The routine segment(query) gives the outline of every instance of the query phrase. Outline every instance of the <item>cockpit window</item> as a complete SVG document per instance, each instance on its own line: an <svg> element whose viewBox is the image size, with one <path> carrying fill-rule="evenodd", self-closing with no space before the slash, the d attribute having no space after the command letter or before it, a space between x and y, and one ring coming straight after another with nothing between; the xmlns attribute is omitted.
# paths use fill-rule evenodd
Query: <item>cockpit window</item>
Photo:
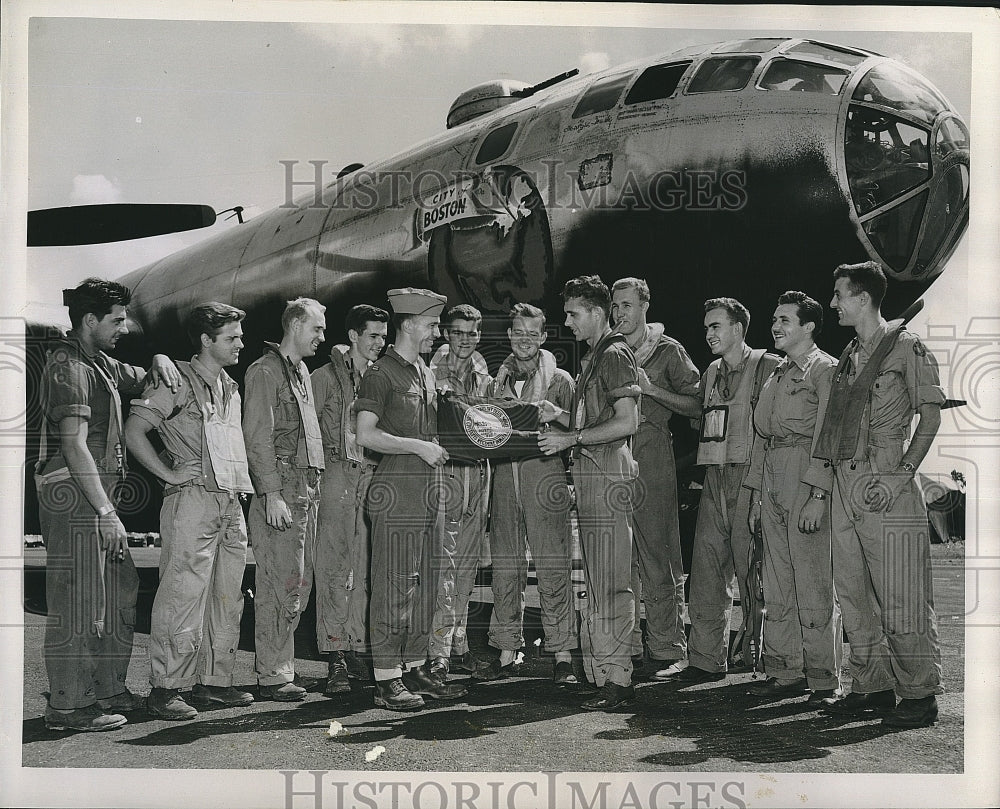
<svg viewBox="0 0 1000 809"><path fill-rule="evenodd" d="M788 38L757 38L747 40L728 42L715 49L712 53L764 53L772 50L783 42L788 41Z"/></svg>
<svg viewBox="0 0 1000 809"><path fill-rule="evenodd" d="M864 61L869 56L811 42L803 42L786 49L784 53L792 55L810 56L837 63L846 67L854 67Z"/></svg>
<svg viewBox="0 0 1000 809"><path fill-rule="evenodd" d="M956 150L968 150L970 146L969 134L960 121L953 119L944 119L939 128L935 140L935 150L939 158L943 159Z"/></svg>
<svg viewBox="0 0 1000 809"><path fill-rule="evenodd" d="M872 69L855 90L853 98L856 101L878 104L921 119L930 124L936 115L947 108L946 102L932 87L915 75L904 71L892 64L883 64Z"/></svg>
<svg viewBox="0 0 1000 809"><path fill-rule="evenodd" d="M762 89L830 94L837 94L847 79L848 71L842 69L811 63L776 58L767 68L758 85Z"/></svg>
<svg viewBox="0 0 1000 809"><path fill-rule="evenodd" d="M705 60L698 69L687 89L686 93L696 93L740 90L746 86L756 66L760 62L760 57L751 57L715 58Z"/></svg>
<svg viewBox="0 0 1000 809"><path fill-rule="evenodd" d="M490 132L484 139L477 153L475 162L480 165L493 161L507 152L517 128L517 121L502 125Z"/></svg>
<svg viewBox="0 0 1000 809"><path fill-rule="evenodd" d="M608 110L614 107L621 96L623 90L633 74L624 74L603 79L594 83L586 92L580 100L572 115L574 119Z"/></svg>
<svg viewBox="0 0 1000 809"><path fill-rule="evenodd" d="M625 99L625 104L633 104L668 98L673 95L681 78L692 62L686 60L685 62L652 66L643 72L629 91Z"/></svg>
<svg viewBox="0 0 1000 809"><path fill-rule="evenodd" d="M868 108L852 106L848 113L845 141L845 159L851 194L860 216L926 181L931 174L928 132L892 115Z"/></svg>

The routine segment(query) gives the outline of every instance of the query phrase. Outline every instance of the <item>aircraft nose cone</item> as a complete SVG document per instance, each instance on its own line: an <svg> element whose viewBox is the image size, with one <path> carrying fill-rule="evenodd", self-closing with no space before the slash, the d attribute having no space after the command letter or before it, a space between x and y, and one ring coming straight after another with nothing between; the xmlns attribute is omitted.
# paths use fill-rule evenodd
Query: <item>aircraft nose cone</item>
<svg viewBox="0 0 1000 809"><path fill-rule="evenodd" d="M854 210L861 228L862 241L872 258L882 263L888 273L900 280L930 279L940 272L968 226L970 141L967 126L936 89L918 74L898 63L887 60L875 65L856 86L848 109L844 140L840 145Z"/></svg>

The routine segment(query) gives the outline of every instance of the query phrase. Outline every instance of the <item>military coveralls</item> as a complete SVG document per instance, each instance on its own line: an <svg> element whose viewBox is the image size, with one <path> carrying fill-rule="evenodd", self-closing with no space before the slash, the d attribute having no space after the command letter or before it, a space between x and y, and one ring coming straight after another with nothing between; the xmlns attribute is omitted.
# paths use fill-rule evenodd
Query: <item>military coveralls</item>
<svg viewBox="0 0 1000 809"><path fill-rule="evenodd" d="M203 474L189 482L165 488L160 517L162 548L159 563L159 583L152 609L150 639L151 686L158 688L187 689L196 682L214 686L232 686L243 606L242 581L247 556L247 532L239 495L252 492L241 425L241 400L236 383L222 370L217 388L209 372L196 356L189 363L176 363L182 378L176 394L164 385L146 388L141 399L132 400L130 413L157 431L165 447L168 465L175 466L190 460L201 460Z"/></svg>
<svg viewBox="0 0 1000 809"><path fill-rule="evenodd" d="M142 390L147 372L118 361L101 352L89 356L71 331L65 340L56 341L49 347L42 385L43 430L42 451L37 478L41 528L46 548L46 592L48 613L43 651L50 688L49 707L62 711L78 710L123 693L132 647L139 577L129 552L120 560L102 550L98 516L69 470L60 446L59 422L67 416L87 420L87 448L95 460L102 486L114 504L115 488L124 475L123 427L119 392L136 395Z"/></svg>
<svg viewBox="0 0 1000 809"><path fill-rule="evenodd" d="M863 501L871 477L898 469L913 415L924 404L940 405L945 401L936 362L915 334L904 329L882 362L870 391L855 459L834 463L835 481L832 509L835 581L849 643L854 693L871 693L893 688L901 699L918 699L940 692L941 666L929 552L929 531L925 505L916 481L911 480L885 512L872 512ZM867 362L890 326L884 323L865 344L856 338L847 348L841 360L851 382L865 369Z"/></svg>
<svg viewBox="0 0 1000 809"><path fill-rule="evenodd" d="M294 631L308 602L312 584L321 472L324 467L323 449L309 374L303 361L293 366L274 343L265 343L264 355L249 367L246 377L246 406L243 426L250 472L255 492L249 515L249 533L256 564L255 624L256 669L260 685L279 685L294 680ZM278 492L291 511L292 525L282 531L267 525L264 495Z"/></svg>
<svg viewBox="0 0 1000 809"><path fill-rule="evenodd" d="M608 443L574 447L571 471L574 483L587 591L586 604L582 611L581 646L587 678L600 688L608 681L626 687L632 683L631 638L634 626L634 596L631 585L632 537L631 521L633 484L638 468L625 438ZM584 357L575 392L571 429L583 429L608 421L614 415L614 403L622 396L615 390L638 384L637 367L634 356L621 335L608 334Z"/></svg>
<svg viewBox="0 0 1000 809"><path fill-rule="evenodd" d="M678 660L688 656L684 620L685 599L683 564L679 523L676 466L669 423L672 411L649 395L641 398L640 425L633 444L633 452L640 469L633 500L634 554L637 560L642 601L645 605L647 644L651 658L660 661ZM647 325L647 337L635 351L637 362L646 372L652 384L680 395L698 395L700 381L699 372L680 343L665 335L663 324L652 323ZM640 602L638 589L636 595L637 613Z"/></svg>
<svg viewBox="0 0 1000 809"><path fill-rule="evenodd" d="M437 580L437 593L429 643L429 656L448 658L453 654L459 656L468 652L467 623L468 606L473 592L480 561L489 554L486 544L487 503L490 489L490 466L484 459L478 462L448 461L444 468L444 543ZM485 360L477 351L473 353L467 372L459 373L449 345L440 346L429 364L438 389L462 394L486 396L492 381Z"/></svg>
<svg viewBox="0 0 1000 809"><path fill-rule="evenodd" d="M529 550L536 569L545 649L551 653L575 649L571 552L570 499L563 459L557 455L496 462L494 467L490 543L491 547L493 608L488 641L496 649L515 651L524 646L523 627L524 595L527 582ZM547 400L565 410L571 410L574 390L572 377L557 366L552 353L543 349L538 352L536 369L524 377L518 373L513 355L505 359L490 395L528 402Z"/></svg>
<svg viewBox="0 0 1000 809"><path fill-rule="evenodd" d="M370 627L373 668L393 671L393 677L401 677L402 665L427 659L431 620L435 607L437 561L442 555L442 473L413 454L385 454L380 461L368 490L367 507L371 523L371 582ZM394 436L437 441L437 420L434 376L420 356L412 363L402 358L391 345L383 356L373 364L361 381L355 410L373 412L378 418L378 428Z"/></svg>
<svg viewBox="0 0 1000 809"><path fill-rule="evenodd" d="M365 500L376 464L357 443L355 434L356 418L351 408L362 376L353 369L348 346L338 344L331 353L331 362L318 369L311 376L326 458L319 509L315 560L316 594L316 623L318 647L321 652L348 651L365 652L368 648L369 563L370 557L368 524L365 515Z"/></svg>
<svg viewBox="0 0 1000 809"><path fill-rule="evenodd" d="M763 565L763 592L767 611L764 625L763 662L766 675L788 682L805 676L810 690L838 689L841 636L840 614L834 595L829 499L822 501L826 511L816 533L799 531L799 512L810 499L812 486L831 493L833 484L832 469L810 456L825 413L837 360L816 347L798 363L784 357L762 388L753 419L758 438L754 443L750 471L744 486L761 492L761 526L764 544Z"/></svg>
<svg viewBox="0 0 1000 809"><path fill-rule="evenodd" d="M749 470L753 435L751 413L754 394L780 361L777 355L747 348L740 361L733 369L721 358L713 362L702 378L704 411L697 463L706 465L705 481L699 504L692 560L689 610L691 622L688 657L691 665L706 671L727 671L728 634L734 594L733 579L735 572L742 605L748 604L745 586L748 569L750 492L743 484Z"/></svg>

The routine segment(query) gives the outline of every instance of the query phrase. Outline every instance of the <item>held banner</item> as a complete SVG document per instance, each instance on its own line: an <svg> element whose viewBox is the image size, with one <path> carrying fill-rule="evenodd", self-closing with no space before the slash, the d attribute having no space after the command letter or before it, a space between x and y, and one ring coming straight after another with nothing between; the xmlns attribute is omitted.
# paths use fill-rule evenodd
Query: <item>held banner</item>
<svg viewBox="0 0 1000 809"><path fill-rule="evenodd" d="M438 394L438 425L439 441L452 458L467 460L522 458L542 455L537 444L540 426L538 405L515 400L459 394L448 391Z"/></svg>

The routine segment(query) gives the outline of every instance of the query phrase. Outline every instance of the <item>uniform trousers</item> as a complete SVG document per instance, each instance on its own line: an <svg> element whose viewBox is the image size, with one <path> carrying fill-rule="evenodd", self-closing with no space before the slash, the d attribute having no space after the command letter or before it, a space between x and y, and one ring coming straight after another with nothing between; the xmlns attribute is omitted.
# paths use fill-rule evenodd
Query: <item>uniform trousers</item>
<svg viewBox="0 0 1000 809"><path fill-rule="evenodd" d="M468 608L486 541L486 502L489 493L490 475L489 466L484 462L478 464L447 463L443 470L444 524L442 553L438 559L437 588L429 642L429 656L449 658L452 654L462 655L469 651L467 632Z"/></svg>
<svg viewBox="0 0 1000 809"><path fill-rule="evenodd" d="M925 506L915 481L910 481L887 512L870 512L864 504L864 491L876 470L896 470L903 453L901 440L878 441L873 437L869 447L870 460L836 463L833 505L833 560L845 631L849 640L853 691L864 694L893 688L900 699L919 699L940 692L941 660L934 606L929 547L929 532Z"/></svg>
<svg viewBox="0 0 1000 809"><path fill-rule="evenodd" d="M124 692L134 633L138 578L131 554L127 550L122 560L102 550L97 514L73 479L69 478L39 486L40 519L46 550L46 596L48 612L44 643L44 655L50 690L49 704L54 710L68 711L88 707L96 702ZM105 490L110 493L114 484L113 478L101 475ZM95 621L102 621L99 632Z"/></svg>
<svg viewBox="0 0 1000 809"><path fill-rule="evenodd" d="M685 597L683 564L678 516L678 501L676 467L670 433L644 424L636 435L633 448L634 456L639 466L639 477L635 482L633 509L634 542L641 588L641 598L646 614L646 644L652 658L663 661L677 660L687 657L687 643L684 624ZM636 606L640 604L640 592L636 590Z"/></svg>
<svg viewBox="0 0 1000 809"><path fill-rule="evenodd" d="M436 584L443 554L443 473L428 466L418 457L411 455L387 455L379 463L368 491L367 508L371 523L371 583L370 626L372 661L375 669L392 670L395 676L401 676L402 664L426 660L432 618L435 608Z"/></svg>
<svg viewBox="0 0 1000 809"><path fill-rule="evenodd" d="M599 687L609 682L622 686L630 686L632 672L631 645L634 622L634 595L631 587L632 551L631 509L632 481L609 476L589 452L585 450L573 461L572 474L575 488L580 538L584 564L587 597L581 616L581 648L587 678Z"/></svg>
<svg viewBox="0 0 1000 809"><path fill-rule="evenodd" d="M249 514L249 532L256 564L255 624L256 670L260 685L279 685L294 680L294 632L308 603L312 586L317 518L320 490L320 472L313 468L300 468L283 459L278 461L281 483L280 495L291 511L291 525L283 530L273 529L267 524L264 497L254 497Z"/></svg>
<svg viewBox="0 0 1000 809"><path fill-rule="evenodd" d="M728 670L728 651L729 627L735 591L732 583L735 575L742 605L748 603L745 587L748 569L748 556L750 537L748 522L751 492L742 485L748 470L748 464L708 465L699 506L692 560L689 607L691 623L688 657L691 665L703 670L715 672Z"/></svg>
<svg viewBox="0 0 1000 809"><path fill-rule="evenodd" d="M523 626L524 596L527 583L529 550L536 572L545 648L548 652L569 651L577 645L572 631L574 627L569 494L565 470L561 458L498 463L494 468L490 540L492 560L492 591L494 603L489 632L489 643L500 650L516 651L524 646Z"/></svg>
<svg viewBox="0 0 1000 809"><path fill-rule="evenodd" d="M242 582L247 554L247 531L239 498L228 493L210 492L200 485L186 485L165 496L160 514L162 545L159 563L159 583L152 608L149 650L151 667L150 683L154 687L171 689L188 688L197 681L203 684L217 686L232 686L243 606ZM199 650L203 661L199 667Z"/></svg>
<svg viewBox="0 0 1000 809"><path fill-rule="evenodd" d="M369 532L365 514L365 501L375 466L328 458L322 481L322 489L319 507L315 558L317 643L320 652L343 651L368 651L369 566L370 562Z"/></svg>
<svg viewBox="0 0 1000 809"><path fill-rule="evenodd" d="M768 449L764 459L761 522L764 545L762 578L766 616L764 623L763 661L766 674L786 681L806 677L810 690L835 689L839 687L841 632L840 612L835 599L833 574L829 501L823 501L826 508L819 530L811 534L801 532L798 527L800 510L810 499L811 486L801 481L810 463L809 446L785 446Z"/></svg>

